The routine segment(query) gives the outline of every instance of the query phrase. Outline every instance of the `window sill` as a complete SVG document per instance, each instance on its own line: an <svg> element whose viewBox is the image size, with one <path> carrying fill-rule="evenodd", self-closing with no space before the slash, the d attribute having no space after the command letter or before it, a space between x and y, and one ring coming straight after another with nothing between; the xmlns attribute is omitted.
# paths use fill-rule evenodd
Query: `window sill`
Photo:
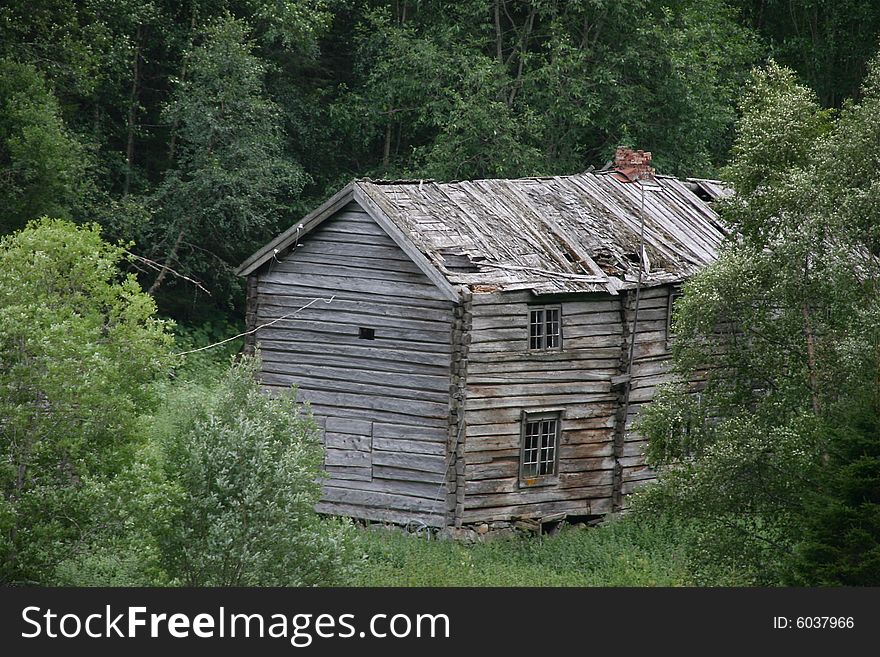
<svg viewBox="0 0 880 657"><path fill-rule="evenodd" d="M519 482L519 489L526 489L550 486L555 485L559 483L559 475L540 475L542 476L528 477L520 477Z"/></svg>

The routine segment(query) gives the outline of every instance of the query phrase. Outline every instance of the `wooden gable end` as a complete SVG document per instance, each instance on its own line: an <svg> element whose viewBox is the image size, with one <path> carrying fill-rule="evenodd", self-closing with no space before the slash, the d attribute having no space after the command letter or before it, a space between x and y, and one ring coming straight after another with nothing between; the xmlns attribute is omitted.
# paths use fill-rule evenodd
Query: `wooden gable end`
<svg viewBox="0 0 880 657"><path fill-rule="evenodd" d="M299 398L309 403L324 432L327 478L319 511L385 521L445 525L446 499L445 490L454 304L371 215L352 199L300 239L296 239L250 274L252 297L250 314L262 358L261 381L270 389L297 385ZM293 312L294 316L269 324Z"/></svg>

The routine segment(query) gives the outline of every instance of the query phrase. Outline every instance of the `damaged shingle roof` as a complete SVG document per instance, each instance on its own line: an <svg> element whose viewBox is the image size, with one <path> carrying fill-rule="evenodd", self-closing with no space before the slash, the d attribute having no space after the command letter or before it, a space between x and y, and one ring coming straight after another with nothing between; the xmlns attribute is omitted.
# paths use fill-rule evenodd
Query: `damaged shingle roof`
<svg viewBox="0 0 880 657"><path fill-rule="evenodd" d="M554 177L438 183L431 181L355 181L247 259L236 272L246 276L296 243L350 202L358 202L450 298L457 298L456 286L468 286L472 291L531 290L538 294L605 291L613 294L635 285L643 262L643 285L650 286L681 281L714 260L725 231L710 203L728 192L719 182L692 178L686 181L652 174L645 182L635 182L614 170ZM642 221L644 230L644 258L639 249Z"/></svg>
<svg viewBox="0 0 880 657"><path fill-rule="evenodd" d="M423 181L380 182L362 181L355 183L372 203L404 233L450 283L479 289L529 289L539 294L591 291L615 292L632 285L638 280L640 222L644 219L645 269L642 283L647 286L680 281L715 259L716 251L725 234L717 215L703 198L713 199L723 194L723 187L715 181L696 180L685 182L666 176L652 176L649 183L627 182L609 171L556 177L438 183Z"/></svg>

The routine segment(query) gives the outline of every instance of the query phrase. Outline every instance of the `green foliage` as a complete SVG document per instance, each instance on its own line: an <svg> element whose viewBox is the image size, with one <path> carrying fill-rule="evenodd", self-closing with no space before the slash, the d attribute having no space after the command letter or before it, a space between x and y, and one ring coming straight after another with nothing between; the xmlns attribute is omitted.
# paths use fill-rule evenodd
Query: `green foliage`
<svg viewBox="0 0 880 657"><path fill-rule="evenodd" d="M729 4L741 11L739 23L755 30L761 39L764 50L783 64L796 70L802 80L815 90L824 106L840 106L846 99L857 96L866 71L867 63L875 53L880 33L880 4L860 0L802 0L798 2L786 2L779 0L732 0Z"/></svg>
<svg viewBox="0 0 880 657"><path fill-rule="evenodd" d="M90 479L85 482L84 495L88 496L91 515L89 529L72 544L65 557L56 567L52 584L64 586L163 586L171 584L162 567L158 535L175 521L175 511L182 501L182 492L179 486L165 478L162 467L163 455L156 442L146 442L136 452L132 462L112 478ZM149 430L149 422L141 421L138 432L145 433Z"/></svg>
<svg viewBox="0 0 880 657"><path fill-rule="evenodd" d="M877 398L867 393L843 404L829 430L828 464L821 474L821 486L808 495L803 538L792 557L787 579L791 584L819 586L843 585L880 586L880 411Z"/></svg>
<svg viewBox="0 0 880 657"><path fill-rule="evenodd" d="M227 16L210 24L201 36L203 42L187 54L188 77L177 82L175 92L163 115L176 129L178 142L175 167L167 172L153 199L154 221L141 240L150 244L154 253L182 273L207 281L216 295L222 295L224 286L236 284L230 270L255 246L275 232L289 200L298 193L304 180L301 168L282 155L283 136L278 126L278 108L263 92L264 63L252 54L254 44L248 40L246 23Z"/></svg>
<svg viewBox="0 0 880 657"><path fill-rule="evenodd" d="M150 383L167 368L171 338L164 323L152 317L156 307L131 276L121 276L119 266L125 259L125 249L103 242L97 226L76 227L68 222L45 218L0 241L0 418L0 483L4 501L0 516L0 560L4 565L0 582L44 582L71 540L79 536L91 517L85 481L112 475L130 462L134 444L134 419L150 402Z"/></svg>
<svg viewBox="0 0 880 657"><path fill-rule="evenodd" d="M233 365L214 389L187 383L179 387L156 423L156 435L163 448L163 468L166 479L180 488L181 497L170 521L157 531L162 565L172 582L193 586L304 586L333 584L345 576L349 558L348 524L337 519L322 520L313 510L320 496L318 476L323 454L315 426L296 403L293 391L273 398L264 393L254 379L255 362L246 360Z"/></svg>
<svg viewBox="0 0 880 657"><path fill-rule="evenodd" d="M40 73L32 66L0 58L0 182L0 232L10 232L22 228L28 221L47 215L68 218L79 216L88 200L87 159L85 150L65 125L56 99Z"/></svg>
<svg viewBox="0 0 880 657"><path fill-rule="evenodd" d="M692 584L684 547L693 534L683 525L659 516L650 520L636 520L630 517L608 522L599 527L585 529L565 528L554 536L529 537L521 536L471 545L453 541L426 540L397 531L363 531L358 536L358 543L366 553L365 565L349 580L349 585L366 586L678 586Z"/></svg>
<svg viewBox="0 0 880 657"><path fill-rule="evenodd" d="M656 152L658 164L668 173L708 174L726 153L737 87L756 52L749 33L736 25L735 16L723 2L677 2L672 5L646 0L627 3L517 3L474 0L450 6L430 1L405 10L382 3L365 13L357 41L359 58L349 92L339 95L338 105L359 104L361 113L337 112L340 122L356 121L360 138L351 144L366 149L356 160L383 175L431 176L446 179L579 172L591 165L601 166L622 140Z"/></svg>
<svg viewBox="0 0 880 657"><path fill-rule="evenodd" d="M856 419L862 414L850 400L865 400L862 391L876 389L880 350L878 278L880 271L875 239L878 214L865 202L877 179L876 139L880 136L880 88L869 78L862 102L845 106L835 121L790 72L774 64L757 73L743 103L743 114L729 171L738 193L722 206L722 216L736 232L717 262L685 284L685 295L676 306L674 356L682 381L696 375L706 380L697 395L684 383L668 389L642 414L641 428L649 438L648 459L664 469L660 482L640 501L647 514L662 508L678 517L698 520L705 529L698 545L704 563L736 564L746 583L773 584L789 578L791 553L801 554L800 573L811 572L804 559L828 560L803 578L827 582L867 583L875 580L876 563L855 571L844 562L858 547L870 551L871 542L857 543L872 526L875 506L869 497L861 507L846 492L849 485L857 486L863 468L877 467L869 444L876 435ZM840 544L828 543L828 532L852 521L854 533L839 535Z"/></svg>

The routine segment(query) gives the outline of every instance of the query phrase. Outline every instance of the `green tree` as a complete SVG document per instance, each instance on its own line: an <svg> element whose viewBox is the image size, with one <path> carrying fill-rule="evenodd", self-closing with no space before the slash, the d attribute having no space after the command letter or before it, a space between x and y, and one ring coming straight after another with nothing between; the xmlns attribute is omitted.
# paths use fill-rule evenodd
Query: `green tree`
<svg viewBox="0 0 880 657"><path fill-rule="evenodd" d="M824 106L840 107L846 99L857 96L880 37L880 4L858 0L802 0L798 2L783 0L733 0L729 3L741 11L740 23L753 29L761 36L765 51L779 62L796 70L802 80L815 91Z"/></svg>
<svg viewBox="0 0 880 657"><path fill-rule="evenodd" d="M153 282L151 292L159 289L170 268L219 285L232 285L231 269L255 246L277 230L281 218L304 182L303 170L284 156L277 105L268 98L263 87L265 64L254 54L246 23L227 16L212 23L203 34L204 41L188 54L188 78L179 81L165 113L166 120L176 126L177 149L175 167L169 170L153 196L154 220L141 239L165 265Z"/></svg>
<svg viewBox="0 0 880 657"><path fill-rule="evenodd" d="M43 77L34 67L0 58L0 218L0 231L9 232L21 228L29 221L46 214L68 218L79 217L88 200L88 157L83 147L65 125L57 101Z"/></svg>
<svg viewBox="0 0 880 657"><path fill-rule="evenodd" d="M667 173L706 174L723 161L730 143L736 91L758 52L750 31L736 24L736 14L723 2L567 2L510 2L506 0L470 0L466 2L375 3L365 7L360 25L340 27L353 33L357 59L330 113L337 131L355 137L342 142L351 150L352 165L383 175L431 176L440 178L511 177L541 173L572 173L603 165L618 144L625 140L655 152L660 167ZM336 167L340 165L337 149L329 149ZM351 36L342 47L352 49Z"/></svg>
<svg viewBox="0 0 880 657"><path fill-rule="evenodd" d="M717 261L685 285L685 296L676 307L674 359L682 380L703 379L695 390L683 383L666 390L642 416L641 427L649 439L648 460L664 469L659 484L645 495L647 507L698 520L705 527L702 563L740 571L744 582L771 583L787 579L791 555L815 521L815 505L847 505L839 478L848 479L853 431L870 441L871 432L860 428L850 400L865 399L863 390L876 390L880 350L877 231L878 213L861 202L876 186L874 143L880 135L880 97L876 70L864 88L864 102L846 106L838 120L821 108L815 94L797 83L792 71L773 64L756 73L742 100L742 117L728 173L737 193L722 206L722 216L734 234ZM877 509L873 502L859 508L866 518Z"/></svg>
<svg viewBox="0 0 880 657"><path fill-rule="evenodd" d="M162 565L173 582L193 586L305 586L339 584L346 571L350 549L344 521L320 518L313 509L320 496L319 475L323 454L315 424L296 402L293 391L273 398L264 393L255 379L256 363L247 359L231 367L223 379L214 386L189 386L175 392L176 400L157 422L166 478L180 488L181 495L171 519L159 533Z"/></svg>
<svg viewBox="0 0 880 657"><path fill-rule="evenodd" d="M135 418L150 402L150 383L166 369L171 338L164 323L152 317L156 307L131 276L120 275L119 267L126 257L124 248L104 242L96 225L77 228L69 222L45 218L0 241L0 438L0 561L3 565L0 580L5 583L47 583L55 566L87 528L93 516L83 482L116 473L133 458Z"/></svg>

